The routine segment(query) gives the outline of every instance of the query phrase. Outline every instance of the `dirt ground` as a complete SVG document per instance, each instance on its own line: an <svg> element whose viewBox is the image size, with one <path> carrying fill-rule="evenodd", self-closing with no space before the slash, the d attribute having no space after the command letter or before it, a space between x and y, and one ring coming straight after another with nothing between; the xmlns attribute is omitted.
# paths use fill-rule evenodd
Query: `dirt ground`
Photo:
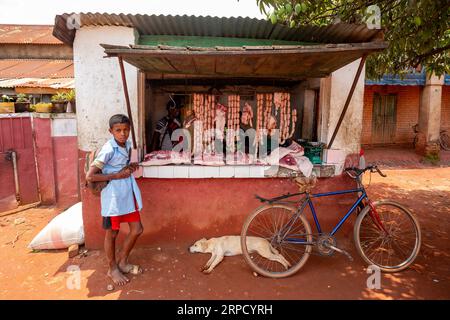
<svg viewBox="0 0 450 320"><path fill-rule="evenodd" d="M110 282L105 275L107 268L106 260L102 251L88 251L86 255L69 259L65 250L33 252L26 248L32 238L56 215L61 212L61 208L37 208L0 218L0 299L226 299L430 299L450 299L450 167L426 167L418 169L406 169L401 167L386 169L387 179L372 174L368 192L372 199L390 198L407 205L419 219L423 235L421 252L412 268L398 274L381 274L381 289L368 289L366 283L368 276L365 263L358 257L352 241L352 234L338 234L338 245L347 250L354 258L353 263L340 254L329 257L312 255L304 267L292 277L278 280L254 276L241 256L228 257L208 276L199 271L209 258L209 255L188 253L189 243L167 243L136 249L132 255L132 262L140 264L145 268L144 274L132 277L128 285L108 292L106 288ZM66 269L74 265L81 269L80 289L68 289L67 282L72 275ZM17 225L13 222L22 216L26 222ZM364 180L366 187L370 181L367 175Z"/></svg>

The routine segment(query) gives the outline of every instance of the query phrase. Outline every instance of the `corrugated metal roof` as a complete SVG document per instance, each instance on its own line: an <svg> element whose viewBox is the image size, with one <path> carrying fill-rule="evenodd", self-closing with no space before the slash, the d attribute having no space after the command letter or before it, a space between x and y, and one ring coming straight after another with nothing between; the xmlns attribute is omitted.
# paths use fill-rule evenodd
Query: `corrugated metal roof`
<svg viewBox="0 0 450 320"><path fill-rule="evenodd" d="M0 79L0 88L14 88L18 87L33 88L47 88L58 89L65 88L70 89L74 88L74 78L58 78L52 79L30 78L21 78L19 79Z"/></svg>
<svg viewBox="0 0 450 320"><path fill-rule="evenodd" d="M55 16L55 24L53 35L67 44L72 45L76 30L73 26L113 26L124 26L136 28L141 35L167 35L192 36L228 37L284 40L323 43L348 43L369 42L376 38L382 38L382 30L369 29L363 24L347 24L341 23L325 26L303 26L292 28L279 24L273 25L270 21L246 17L233 17L229 18L205 16L154 15L89 13L67 13Z"/></svg>
<svg viewBox="0 0 450 320"><path fill-rule="evenodd" d="M51 79L56 78L74 78L73 61L71 60L53 60L35 59L31 60L15 59L2 59L0 62L0 78L6 79L19 78L47 78Z"/></svg>
<svg viewBox="0 0 450 320"><path fill-rule="evenodd" d="M22 25L0 24L0 44L52 44L61 45L64 43L52 35L53 25Z"/></svg>
<svg viewBox="0 0 450 320"><path fill-rule="evenodd" d="M101 44L105 49L105 53L109 56L117 56L140 69L156 76L161 75L205 76L214 77L237 77L303 79L313 77L323 77L351 62L374 51L378 51L388 47L386 42L379 41L375 42L348 44L291 45L257 46L227 47L188 47L132 45L130 47L105 44Z"/></svg>
<svg viewBox="0 0 450 320"><path fill-rule="evenodd" d="M394 75L384 75L378 80L374 80L366 79L365 82L366 85L390 85L413 86L424 86L426 83L426 73L424 68L421 72L417 72L411 73L404 75L403 80L400 76ZM444 85L450 85L450 75L446 74L444 76Z"/></svg>

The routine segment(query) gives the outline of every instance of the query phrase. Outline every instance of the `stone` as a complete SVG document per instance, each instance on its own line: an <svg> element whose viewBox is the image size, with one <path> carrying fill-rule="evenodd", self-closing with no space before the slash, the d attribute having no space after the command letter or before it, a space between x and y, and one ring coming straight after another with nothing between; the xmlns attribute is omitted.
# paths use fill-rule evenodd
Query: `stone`
<svg viewBox="0 0 450 320"><path fill-rule="evenodd" d="M14 220L14 224L17 225L24 223L26 220L25 218L21 217L22 218L18 218Z"/></svg>
<svg viewBox="0 0 450 320"><path fill-rule="evenodd" d="M79 248L78 244L73 244L75 245L71 245L68 249L68 254L69 258L72 258L78 255L79 253Z"/></svg>

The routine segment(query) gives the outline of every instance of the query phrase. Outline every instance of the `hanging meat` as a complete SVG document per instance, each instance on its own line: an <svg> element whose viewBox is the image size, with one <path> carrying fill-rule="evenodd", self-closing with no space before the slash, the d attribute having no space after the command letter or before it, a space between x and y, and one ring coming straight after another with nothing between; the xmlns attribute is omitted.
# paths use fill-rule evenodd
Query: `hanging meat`
<svg viewBox="0 0 450 320"><path fill-rule="evenodd" d="M235 141L238 136L239 124L239 111L240 97L237 95L229 95L228 98L229 110L228 114L227 131L227 149L234 153L235 151Z"/></svg>

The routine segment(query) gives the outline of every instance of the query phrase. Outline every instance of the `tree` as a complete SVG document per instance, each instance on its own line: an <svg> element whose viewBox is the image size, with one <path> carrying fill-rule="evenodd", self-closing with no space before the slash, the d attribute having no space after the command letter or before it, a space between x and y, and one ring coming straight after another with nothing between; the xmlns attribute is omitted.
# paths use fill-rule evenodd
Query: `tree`
<svg viewBox="0 0 450 320"><path fill-rule="evenodd" d="M285 24L293 28L299 25L325 25L338 22L353 23L371 23L374 16L370 6L376 5L381 15L381 25L385 33L385 40L389 42L389 48L379 53L371 54L368 58L366 66L366 75L370 78L379 78L384 74L396 74L401 76L410 70L423 66L427 72L433 72L439 76L445 73L450 73L450 0L293 0L256 0L261 12L274 23L280 23Z"/></svg>

